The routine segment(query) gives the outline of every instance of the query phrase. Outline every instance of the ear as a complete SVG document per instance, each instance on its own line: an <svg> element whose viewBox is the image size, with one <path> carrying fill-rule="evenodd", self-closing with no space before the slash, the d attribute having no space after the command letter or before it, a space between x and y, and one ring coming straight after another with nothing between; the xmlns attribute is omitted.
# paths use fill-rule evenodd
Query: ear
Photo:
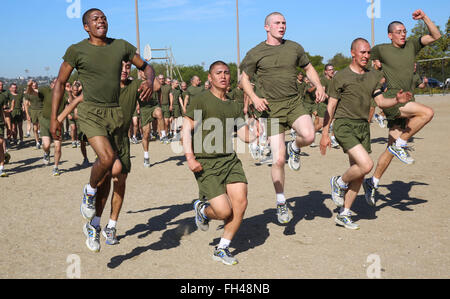
<svg viewBox="0 0 450 299"><path fill-rule="evenodd" d="M83 26L85 31L89 33L90 32L88 24L84 24Z"/></svg>
<svg viewBox="0 0 450 299"><path fill-rule="evenodd" d="M388 33L388 37L391 41L393 38L393 34L392 33Z"/></svg>

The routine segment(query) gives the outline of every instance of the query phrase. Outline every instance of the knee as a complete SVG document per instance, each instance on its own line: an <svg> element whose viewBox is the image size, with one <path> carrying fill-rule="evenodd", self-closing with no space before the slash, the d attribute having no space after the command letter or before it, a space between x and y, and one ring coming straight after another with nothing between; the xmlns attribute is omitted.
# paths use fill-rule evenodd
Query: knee
<svg viewBox="0 0 450 299"><path fill-rule="evenodd" d="M434 116L434 110L432 108L428 107L427 107L424 112L426 118L428 122L432 120Z"/></svg>
<svg viewBox="0 0 450 299"><path fill-rule="evenodd" d="M240 214L244 214L245 210L247 209L248 203L247 196L246 196L234 201L233 202L233 209L236 213Z"/></svg>
<svg viewBox="0 0 450 299"><path fill-rule="evenodd" d="M113 165L115 161L115 158L113 153L103 153L102 155L98 155L98 159L102 166L106 168L111 168Z"/></svg>
<svg viewBox="0 0 450 299"><path fill-rule="evenodd" d="M275 160L274 158L273 165L274 166L278 168L283 168L285 166L286 160L286 156L284 154L280 154Z"/></svg>
<svg viewBox="0 0 450 299"><path fill-rule="evenodd" d="M372 170L374 166L374 162L372 160L368 160L362 167L361 165L361 170L364 174L365 175L369 174Z"/></svg>
<svg viewBox="0 0 450 299"><path fill-rule="evenodd" d="M214 211L219 221L220 220L225 220L231 217L233 213L233 211L231 207L227 207L227 208L222 209L218 211Z"/></svg>

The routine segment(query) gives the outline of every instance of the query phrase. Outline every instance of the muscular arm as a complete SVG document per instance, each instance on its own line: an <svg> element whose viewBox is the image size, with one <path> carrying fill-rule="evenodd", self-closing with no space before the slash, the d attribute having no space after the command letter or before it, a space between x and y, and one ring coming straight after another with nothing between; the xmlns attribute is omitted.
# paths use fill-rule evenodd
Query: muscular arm
<svg viewBox="0 0 450 299"><path fill-rule="evenodd" d="M241 81L243 88L244 92L248 95L250 100L258 111L262 111L267 110L267 107L268 103L266 99L259 98L254 91L253 87L250 81L250 77L244 72L243 71L241 77Z"/></svg>
<svg viewBox="0 0 450 299"><path fill-rule="evenodd" d="M153 86L160 83L156 83L155 78L155 72L152 66L148 64L147 63L144 70L143 70L145 78L145 80L138 90L139 91L141 92L140 98L145 101L149 99L153 91L157 90L157 86ZM137 67L139 69L140 69L146 64L144 60L143 61L139 54L135 54L135 55L131 61L131 63Z"/></svg>
<svg viewBox="0 0 450 299"><path fill-rule="evenodd" d="M440 38L441 34L438 28L431 20L421 9L417 10L413 13L413 19L416 20L423 20L427 27L430 34L422 36L421 41L422 45L426 46L434 42Z"/></svg>
<svg viewBox="0 0 450 299"><path fill-rule="evenodd" d="M338 100L332 97L329 97L328 100L327 111L324 118L324 126L322 129L322 137L320 143L320 150L322 155L325 155L327 147L331 147L331 141L329 135L329 129L331 124L334 117L334 115L338 102Z"/></svg>
<svg viewBox="0 0 450 299"><path fill-rule="evenodd" d="M196 123L192 119L188 117L184 117L183 119L182 132L181 132L183 143L183 148L188 165L191 171L195 172L199 172L203 169L202 168L201 164L195 159L195 157L192 146L192 138L191 133L194 129L196 125Z"/></svg>
<svg viewBox="0 0 450 299"><path fill-rule="evenodd" d="M310 62L304 69L308 78L313 84L316 88L316 102L323 102L326 98L325 90L320 81L319 75Z"/></svg>

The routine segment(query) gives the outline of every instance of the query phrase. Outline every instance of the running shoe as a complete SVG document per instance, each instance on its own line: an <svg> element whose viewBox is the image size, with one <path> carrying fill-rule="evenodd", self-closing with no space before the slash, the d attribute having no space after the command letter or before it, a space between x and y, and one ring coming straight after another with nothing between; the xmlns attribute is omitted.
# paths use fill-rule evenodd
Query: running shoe
<svg viewBox="0 0 450 299"><path fill-rule="evenodd" d="M101 229L100 227L96 228L92 226L88 221L83 227L83 231L86 237L86 245L88 249L95 252L99 252L100 250L100 233Z"/></svg>
<svg viewBox="0 0 450 299"><path fill-rule="evenodd" d="M287 204L285 203L283 204L277 204L277 218L279 223L281 224L285 224L289 222L290 222L291 218L288 211Z"/></svg>
<svg viewBox="0 0 450 299"><path fill-rule="evenodd" d="M71 144L72 148L76 148L77 146L77 142L75 141L74 140Z"/></svg>
<svg viewBox="0 0 450 299"><path fill-rule="evenodd" d="M331 140L331 147L335 149L339 149L340 148L339 144L336 139L335 136L332 135L330 138Z"/></svg>
<svg viewBox="0 0 450 299"><path fill-rule="evenodd" d="M115 245L119 243L119 242L116 236L116 230L113 226L113 228L109 228L106 226L102 231L102 232L103 235L106 239L105 243L108 245Z"/></svg>
<svg viewBox="0 0 450 299"><path fill-rule="evenodd" d="M389 152L395 156L402 162L409 165L414 163L414 159L412 158L408 152L410 149L410 148L406 146L404 147L399 147L394 144L388 147Z"/></svg>
<svg viewBox="0 0 450 299"><path fill-rule="evenodd" d="M301 165L300 164L300 149L298 152L294 151L292 147L293 141L290 141L288 144L288 153L289 157L288 164L291 169L295 171L301 170L300 169Z"/></svg>
<svg viewBox="0 0 450 299"><path fill-rule="evenodd" d="M8 175L2 168L0 171L0 177L8 177Z"/></svg>
<svg viewBox="0 0 450 299"><path fill-rule="evenodd" d="M81 215L82 213L83 218L89 221L95 216L96 209L95 206L96 198L96 194L90 195L92 194L87 194L86 185L83 190L83 194L82 203L80 207Z"/></svg>
<svg viewBox="0 0 450 299"><path fill-rule="evenodd" d="M385 128L384 119L383 117L377 114L374 115L374 116L376 120L381 128Z"/></svg>
<svg viewBox="0 0 450 299"><path fill-rule="evenodd" d="M233 265L238 264L238 260L231 254L228 247L226 248L218 248L216 246L213 255L213 259L216 261L220 261L225 264L228 265Z"/></svg>
<svg viewBox="0 0 450 299"><path fill-rule="evenodd" d="M59 176L60 174L60 170L56 167L54 167L52 173L53 176Z"/></svg>
<svg viewBox="0 0 450 299"><path fill-rule="evenodd" d="M50 153L44 153L43 159L43 163L46 165L48 165L50 162Z"/></svg>
<svg viewBox="0 0 450 299"><path fill-rule="evenodd" d="M8 152L5 153L4 164L8 164L10 160L11 156Z"/></svg>
<svg viewBox="0 0 450 299"><path fill-rule="evenodd" d="M251 155L254 160L258 160L260 157L259 153L260 155L259 146L257 144L251 143L249 145L249 150Z"/></svg>
<svg viewBox="0 0 450 299"><path fill-rule="evenodd" d="M373 207L377 205L376 204L375 193L377 188L373 185L373 181L372 178L365 178L363 182L363 187L365 194L365 198L368 205Z"/></svg>
<svg viewBox="0 0 450 299"><path fill-rule="evenodd" d="M340 177L341 176L335 176L331 178L330 182L331 186L331 190L332 200L335 204L338 207L342 207L344 204L344 197L346 189L340 187L337 181Z"/></svg>
<svg viewBox="0 0 450 299"><path fill-rule="evenodd" d="M35 146L35 147L38 151L41 147L41 145L38 141Z"/></svg>
<svg viewBox="0 0 450 299"><path fill-rule="evenodd" d="M201 211L202 207L206 205L206 203L199 200L196 200L194 203L195 218L195 222L198 228L203 231L207 231L209 228L209 220L205 217L202 215Z"/></svg>
<svg viewBox="0 0 450 299"><path fill-rule="evenodd" d="M144 167L149 168L150 166L150 162L149 158L144 158Z"/></svg>
<svg viewBox="0 0 450 299"><path fill-rule="evenodd" d="M357 230L359 229L359 225L353 222L351 218L351 215L344 215L338 214L335 219L335 223L348 229Z"/></svg>

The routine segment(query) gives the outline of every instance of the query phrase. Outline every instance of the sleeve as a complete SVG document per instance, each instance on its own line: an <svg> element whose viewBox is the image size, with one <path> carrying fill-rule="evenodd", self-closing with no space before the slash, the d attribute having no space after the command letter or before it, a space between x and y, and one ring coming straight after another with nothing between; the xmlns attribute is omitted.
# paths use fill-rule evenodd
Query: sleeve
<svg viewBox="0 0 450 299"><path fill-rule="evenodd" d="M380 47L377 45L375 46L371 49L371 59L372 61L376 60L380 60L381 59L380 52Z"/></svg>
<svg viewBox="0 0 450 299"><path fill-rule="evenodd" d="M137 52L137 48L132 45L128 42L124 40L123 39L124 47L124 53L123 60L126 61L131 61L136 54Z"/></svg>
<svg viewBox="0 0 450 299"><path fill-rule="evenodd" d="M186 116L192 119L192 120L196 120L194 118L194 114L195 110L199 110L203 111L202 103L205 102L201 100L201 97L193 97L190 101L190 105L187 107L185 116Z"/></svg>
<svg viewBox="0 0 450 299"><path fill-rule="evenodd" d="M74 45L71 45L66 51L64 57L63 55L63 60L68 63L71 67L76 68L78 63L77 53Z"/></svg>
<svg viewBox="0 0 450 299"><path fill-rule="evenodd" d="M309 63L310 65L310 61L304 49L301 45L298 45L298 66L302 68L306 67Z"/></svg>
<svg viewBox="0 0 450 299"><path fill-rule="evenodd" d="M242 73L243 72L244 72L251 78L255 75L257 66L256 61L253 57L252 53L250 51L245 57L239 67Z"/></svg>
<svg viewBox="0 0 450 299"><path fill-rule="evenodd" d="M424 46L421 41L422 37L421 35L421 37L412 39L411 41L413 42L414 47L415 51L415 55L417 55L424 47Z"/></svg>
<svg viewBox="0 0 450 299"><path fill-rule="evenodd" d="M328 96L337 99L338 101L341 97L342 87L341 87L338 79L335 75L331 81L329 85Z"/></svg>

